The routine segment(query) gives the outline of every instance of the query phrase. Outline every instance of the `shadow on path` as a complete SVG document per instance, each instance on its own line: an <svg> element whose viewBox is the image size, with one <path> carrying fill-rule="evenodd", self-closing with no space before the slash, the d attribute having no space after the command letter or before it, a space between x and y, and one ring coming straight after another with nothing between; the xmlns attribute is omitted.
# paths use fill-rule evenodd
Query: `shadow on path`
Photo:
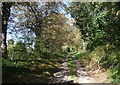
<svg viewBox="0 0 120 85"><path fill-rule="evenodd" d="M81 62L78 60L77 60L75 56L72 56L74 62L76 66L77 77L77 81L75 82L79 83L103 83L105 82L96 77L92 75L88 72L83 64L83 62ZM98 84L98 85L99 85L100 84Z"/></svg>

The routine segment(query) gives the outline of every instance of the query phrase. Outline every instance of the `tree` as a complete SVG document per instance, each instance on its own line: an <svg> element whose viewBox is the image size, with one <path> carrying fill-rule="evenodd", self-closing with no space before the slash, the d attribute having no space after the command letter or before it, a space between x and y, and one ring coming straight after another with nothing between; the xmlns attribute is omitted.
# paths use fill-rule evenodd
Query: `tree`
<svg viewBox="0 0 120 85"><path fill-rule="evenodd" d="M42 26L41 29L42 27L41 33L39 33L41 37L39 38L38 36L38 40L42 40L43 43L45 47L42 47L44 48L40 50L44 51L45 48L48 48L48 51L54 53L62 53L63 49L62 47L67 46L67 49L69 46L69 48L73 47L77 49L78 49L79 46L82 41L81 42L80 32L79 34L79 29L75 28L76 27L71 26L67 23L68 19L66 18L64 14L54 13L50 13L52 14L48 14L50 15L45 17L44 16L43 21L41 25ZM37 46L37 48L42 48L39 46ZM39 41L38 43L40 43Z"/></svg>
<svg viewBox="0 0 120 85"><path fill-rule="evenodd" d="M109 2L105 3L101 2L80 2L78 3L71 3L70 10L71 16L75 19L76 23L75 23L80 29L82 36L83 40L88 42L88 49L91 50L92 50L98 46L108 43L115 44L113 45L118 45L119 32L118 28L119 24L118 17L117 19L116 14L119 9L118 7L119 7L118 3L113 3Z"/></svg>
<svg viewBox="0 0 120 85"><path fill-rule="evenodd" d="M2 57L7 58L7 48L6 39L7 29L8 21L10 14L10 9L13 3L11 2L3 2L2 5L3 5L2 8L2 35L4 36L3 39L3 44L4 46L3 50Z"/></svg>
<svg viewBox="0 0 120 85"><path fill-rule="evenodd" d="M89 2L83 3L85 2L77 2L75 3L71 3L71 6L69 7L69 11L71 15L75 20L76 21L75 24L80 30L83 41L83 50L86 51L87 49L88 35L91 30L89 26L90 26L92 17L91 15L93 15L89 13L91 13L90 7L90 3Z"/></svg>
<svg viewBox="0 0 120 85"><path fill-rule="evenodd" d="M19 59L17 58L22 59L26 59L27 57L27 50L25 44L21 41L20 41L16 43L14 47L14 56L12 57Z"/></svg>
<svg viewBox="0 0 120 85"><path fill-rule="evenodd" d="M64 17L62 18L63 20L60 19L61 17L60 15L60 18L58 17L59 15L59 10L62 10L58 8L60 8L64 7L62 3L41 3L43 4L39 3L25 3L25 5L24 6L20 4L15 5L12 9L11 16L11 21L12 19L14 24L15 23L16 24L14 28L14 29L18 29L18 33L19 32L21 31L23 34L23 30L26 29L30 29L30 31L34 32L37 38L37 39L41 39L41 33L42 35L44 31L43 31L46 26L52 25L51 28L57 28L54 26L58 26L58 31L54 31L57 33L53 36L55 37L56 35L58 38L59 33L61 33L60 38L56 39L56 40L57 43L58 41L60 46L58 46L58 43L56 47L54 46L53 48L59 47L61 48L60 45L61 47L63 43L61 42L65 42L67 39L61 39L65 36L68 36L68 33L69 33L69 36L72 36L73 36L71 31L71 34L68 32L70 30L70 27L67 23L66 25L66 21ZM18 16L18 18L17 22L13 20L16 16ZM50 20L49 18L55 18L53 17L57 18L55 20L51 21ZM53 45L53 43L55 40L51 41L51 43L49 43L49 45ZM47 20L53 24L44 23L47 21ZM49 33L47 33L48 31L46 31L46 34L50 34L51 31L50 30ZM48 40L44 40L48 42L49 40L47 39ZM79 29L75 29L74 31L77 30ZM57 19L59 20L61 21L57 21ZM75 40L71 41L71 42L75 42L73 41ZM61 32L58 32L59 30ZM69 40L71 39L69 37L69 39ZM65 25L64 23L65 21ZM67 31L65 30L69 30ZM49 39L51 40L53 39ZM60 6L57 6L58 5ZM12 22L11 23L12 25Z"/></svg>
<svg viewBox="0 0 120 85"><path fill-rule="evenodd" d="M11 24L15 24L15 25L11 27L14 27L14 31L15 29L20 30L29 29L33 32L34 32L36 36L40 36L39 33L41 30L41 24L43 20L44 15L45 16L48 16L50 13L55 12L59 12L60 8L59 10L60 6L62 9L64 5L60 2L39 2L41 3L35 2L31 2L27 3L18 3L14 5L11 9L12 9L11 16L11 22L12 20ZM17 18L18 20L16 21L13 19Z"/></svg>

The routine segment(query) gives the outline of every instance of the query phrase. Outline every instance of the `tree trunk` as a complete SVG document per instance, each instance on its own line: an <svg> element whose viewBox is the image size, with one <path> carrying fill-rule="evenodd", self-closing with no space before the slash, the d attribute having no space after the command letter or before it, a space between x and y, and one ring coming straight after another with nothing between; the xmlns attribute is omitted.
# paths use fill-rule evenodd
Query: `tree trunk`
<svg viewBox="0 0 120 85"><path fill-rule="evenodd" d="M2 29L0 29L0 56L2 56L1 52L2 54L2 47L1 49L2 41ZM2 19L2 17L1 14L2 16L1 12L2 14L1 5L0 3L0 19L1 19ZM0 28L2 28L2 23L1 23L0 24ZM2 21L2 20L0 20L0 22L3 22Z"/></svg>
<svg viewBox="0 0 120 85"><path fill-rule="evenodd" d="M10 13L10 9L12 5L12 2L3 2L2 5L2 28L3 42L3 46L4 44L3 49L2 57L7 58L7 45L6 41L7 35L6 37L7 31L8 19L9 19Z"/></svg>

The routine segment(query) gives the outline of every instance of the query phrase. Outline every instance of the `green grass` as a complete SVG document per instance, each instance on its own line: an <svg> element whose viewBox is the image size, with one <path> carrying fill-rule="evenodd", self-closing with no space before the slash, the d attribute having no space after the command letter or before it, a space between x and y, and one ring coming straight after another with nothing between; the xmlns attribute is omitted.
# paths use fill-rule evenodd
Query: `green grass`
<svg viewBox="0 0 120 85"><path fill-rule="evenodd" d="M71 56L69 56L68 59L68 65L70 76L77 76L76 69L76 67L73 60Z"/></svg>
<svg viewBox="0 0 120 85"><path fill-rule="evenodd" d="M119 83L120 85L120 71L117 69L109 69L108 68L107 73L109 76L108 80L112 82L113 83Z"/></svg>
<svg viewBox="0 0 120 85"><path fill-rule="evenodd" d="M63 58L64 60L63 56L59 56L57 55L55 56L54 56L48 59L42 59L42 62L38 61L32 61L28 62L28 60L24 61L12 61L9 59L3 59L2 63L3 79L3 83L46 83L48 82L50 77L52 77L54 72L58 71L58 68L57 68L60 64L59 60L60 62Z"/></svg>

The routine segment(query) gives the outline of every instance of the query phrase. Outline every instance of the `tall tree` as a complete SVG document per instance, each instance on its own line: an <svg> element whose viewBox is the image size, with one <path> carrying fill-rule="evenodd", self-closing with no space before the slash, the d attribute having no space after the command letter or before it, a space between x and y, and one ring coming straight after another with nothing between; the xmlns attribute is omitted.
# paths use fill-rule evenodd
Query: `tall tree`
<svg viewBox="0 0 120 85"><path fill-rule="evenodd" d="M3 50L2 57L7 58L7 48L6 39L7 29L8 21L10 14L10 9L13 3L11 2L3 2L2 5L3 5L2 8L2 35L4 36L3 39L3 44L4 46Z"/></svg>
<svg viewBox="0 0 120 85"><path fill-rule="evenodd" d="M72 3L70 7L70 12L72 16L75 19L76 23L75 24L80 28L82 36L83 36L84 41L88 41L89 47L89 49L97 48L96 47L106 43L110 43L116 45L118 45L119 37L118 38L119 34L119 29L118 31L119 27L119 22L117 17L116 16L117 11L119 11L119 4L117 3L111 2L113 3L109 2L104 3L102 2L81 2L77 3Z"/></svg>
<svg viewBox="0 0 120 85"><path fill-rule="evenodd" d="M77 49L78 49L79 46L81 42L81 37L79 31L80 30L76 28L72 26L71 26L66 22L68 22L68 18L66 18L64 14L56 13L51 13L50 15L43 18L42 27L41 33L39 33L41 37L39 38L38 36L38 39L42 39L45 43L46 44L45 46L49 47L49 51L55 53L53 52L57 53L61 53L63 51L62 47L64 46L68 46L66 47L69 48L73 47Z"/></svg>
<svg viewBox="0 0 120 85"><path fill-rule="evenodd" d="M36 36L40 36L39 33L40 30L41 32L41 24L43 20L42 20L44 16L48 16L51 12L59 12L60 8L59 10L60 6L62 9L63 5L64 4L57 2L39 2L41 3L35 2L30 2L28 3L16 3L12 8L11 17L11 21L14 21L10 23L13 23L11 24L15 23L15 25L14 29L16 29L16 28L20 30L25 29L25 28L29 29L34 32ZM18 19L17 22L13 19L17 18Z"/></svg>

